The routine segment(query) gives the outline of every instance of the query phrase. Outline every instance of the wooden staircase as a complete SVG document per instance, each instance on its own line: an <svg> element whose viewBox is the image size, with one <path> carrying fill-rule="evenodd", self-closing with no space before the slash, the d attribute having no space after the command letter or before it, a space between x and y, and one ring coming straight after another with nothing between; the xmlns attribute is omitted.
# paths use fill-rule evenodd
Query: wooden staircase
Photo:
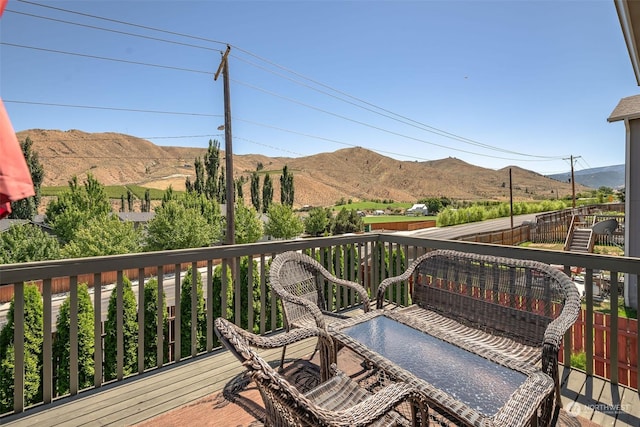
<svg viewBox="0 0 640 427"><path fill-rule="evenodd" d="M564 250L574 252L586 252L588 253L593 252L593 248L595 243L595 236L590 226L579 221L579 217L575 215L572 219L571 225L569 229L565 243Z"/></svg>

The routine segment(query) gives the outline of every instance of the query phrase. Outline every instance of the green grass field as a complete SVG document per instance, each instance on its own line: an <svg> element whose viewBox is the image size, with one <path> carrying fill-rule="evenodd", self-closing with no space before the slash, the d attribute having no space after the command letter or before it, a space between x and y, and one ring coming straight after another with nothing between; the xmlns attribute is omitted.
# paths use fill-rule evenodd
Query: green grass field
<svg viewBox="0 0 640 427"><path fill-rule="evenodd" d="M335 211L339 211L344 207L348 209L353 209L365 211L372 210L379 210L399 208L404 209L409 208L414 204L410 203L397 202L391 203L384 203L368 201L363 202L356 202L349 204L341 205L337 205L332 208Z"/></svg>
<svg viewBox="0 0 640 427"><path fill-rule="evenodd" d="M105 191L109 199L120 199L122 196L127 197L127 189L130 189L136 198L143 200L147 188L145 187L135 185L125 186L118 185L116 186L105 186ZM69 190L69 186L50 186L50 187L41 187L41 196L57 196ZM165 192L164 190L149 188L151 200L161 200Z"/></svg>
<svg viewBox="0 0 640 427"><path fill-rule="evenodd" d="M415 216L393 215L387 215L373 216L369 216L363 217L363 222L366 224L380 223L397 222L423 221L431 220L435 220L437 216Z"/></svg>

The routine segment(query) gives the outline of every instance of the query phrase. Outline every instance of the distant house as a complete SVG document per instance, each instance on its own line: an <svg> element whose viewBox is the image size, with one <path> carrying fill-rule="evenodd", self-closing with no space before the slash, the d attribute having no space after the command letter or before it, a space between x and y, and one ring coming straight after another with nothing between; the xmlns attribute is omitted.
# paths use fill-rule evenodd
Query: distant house
<svg viewBox="0 0 640 427"><path fill-rule="evenodd" d="M412 207L406 210L406 214L409 215L428 215L429 213L428 207L424 204L414 204Z"/></svg>
<svg viewBox="0 0 640 427"><path fill-rule="evenodd" d="M134 227L139 228L137 227L143 226L147 223L154 218L155 214L154 212L118 212L117 216L120 220L124 222L129 221L133 223Z"/></svg>
<svg viewBox="0 0 640 427"><path fill-rule="evenodd" d="M383 210L375 210L374 213L374 215L384 215L385 213L385 211Z"/></svg>
<svg viewBox="0 0 640 427"><path fill-rule="evenodd" d="M25 224L30 222L29 220L19 219L13 219L3 218L5 219L0 219L0 233L7 231L11 226Z"/></svg>

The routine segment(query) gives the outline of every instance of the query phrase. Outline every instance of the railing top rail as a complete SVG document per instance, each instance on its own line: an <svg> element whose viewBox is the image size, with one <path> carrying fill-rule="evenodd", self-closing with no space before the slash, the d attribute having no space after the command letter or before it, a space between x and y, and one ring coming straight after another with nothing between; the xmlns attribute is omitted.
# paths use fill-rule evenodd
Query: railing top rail
<svg viewBox="0 0 640 427"><path fill-rule="evenodd" d="M490 255L541 261L549 264L577 266L625 273L640 274L640 258L569 252L453 240L414 237L388 233L366 233L362 234L246 244L120 255L0 265L0 285L9 284L74 275L89 274L166 265L189 263L201 261L263 255L314 248L320 248L351 244L363 244L379 242L389 243L434 249L449 249Z"/></svg>
<svg viewBox="0 0 640 427"><path fill-rule="evenodd" d="M246 256L276 253L312 248L319 248L350 244L360 244L377 241L377 233L324 237L294 240L261 242L249 244L226 245L203 248L195 248L97 257L42 261L37 262L0 265L0 285L43 279L73 275L99 273L103 272L196 262L214 259L227 259Z"/></svg>

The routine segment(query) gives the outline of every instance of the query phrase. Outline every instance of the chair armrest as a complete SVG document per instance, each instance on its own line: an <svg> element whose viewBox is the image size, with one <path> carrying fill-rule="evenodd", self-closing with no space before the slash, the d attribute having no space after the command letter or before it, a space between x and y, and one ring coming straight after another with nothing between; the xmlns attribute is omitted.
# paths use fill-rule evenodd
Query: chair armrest
<svg viewBox="0 0 640 427"><path fill-rule="evenodd" d="M297 328L290 331L268 336L257 335L247 331L225 319L219 318L216 321L216 329L219 333L223 332L224 328L232 328L236 334L243 338L251 346L262 349L269 349L276 348L292 344L311 337L317 337L321 340L327 342L328 347L333 348L333 340L326 330L318 328Z"/></svg>
<svg viewBox="0 0 640 427"><path fill-rule="evenodd" d="M370 308L370 299L367 292L363 286L356 282L338 278L325 269L322 265L318 263L317 267L320 274L326 279L338 285L346 287L356 292L359 296L361 302L363 306L363 311L368 312Z"/></svg>
<svg viewBox="0 0 640 427"><path fill-rule="evenodd" d="M418 265L422 262L425 257L430 256L430 254L428 253L420 257L419 257L412 263L409 266L402 274L384 279L380 284L377 291L376 302L376 308L379 309L383 308L384 302L384 294L388 286L392 285L392 284L404 281L409 279L414 272Z"/></svg>
<svg viewBox="0 0 640 427"><path fill-rule="evenodd" d="M411 400L415 400L422 401L423 399L419 391L412 385L405 383L394 383L383 388L363 401L344 410L334 412L335 416L343 422L347 422L352 426L367 426L385 414L393 410L396 405L404 401ZM422 405L418 405L423 408L427 407L426 402Z"/></svg>
<svg viewBox="0 0 640 427"><path fill-rule="evenodd" d="M558 350L562 341L563 337L566 332L575 322L578 317L581 308L579 292L575 286L562 272L558 273L564 276L561 281L565 295L565 301L560 315L551 322L547 327L544 336L544 344L551 346Z"/></svg>
<svg viewBox="0 0 640 427"><path fill-rule="evenodd" d="M289 293L280 293L279 296L282 300L291 303L301 306L306 310L309 311L314 318L316 323L316 327L326 330L327 326L322 312L318 306L310 301L306 299L293 295Z"/></svg>

